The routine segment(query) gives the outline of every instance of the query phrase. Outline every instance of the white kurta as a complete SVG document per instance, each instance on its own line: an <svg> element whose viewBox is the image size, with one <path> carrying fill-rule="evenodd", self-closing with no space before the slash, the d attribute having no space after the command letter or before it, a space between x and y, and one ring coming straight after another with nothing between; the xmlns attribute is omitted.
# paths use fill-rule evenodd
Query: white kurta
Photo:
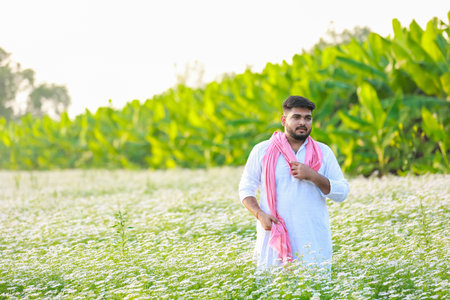
<svg viewBox="0 0 450 300"><path fill-rule="evenodd" d="M295 179L289 172L289 165L281 154L278 159L275 172L277 191L277 209L280 216L284 219L291 243L294 258L302 261L306 264L331 264L332 252L332 246L328 212L326 202L326 197L338 202L343 201L347 196L349 188L334 154L326 144L319 143L323 156L323 161L319 173L329 179L331 189L328 195L323 194L317 186L310 181ZM260 206L263 211L270 214L266 196L262 171L262 163L265 152L271 142L267 140L256 145L251 152L242 175L239 187L239 194L241 201L248 196L256 196L256 192L260 187ZM255 251L258 268L262 268L281 264L276 251L269 245L270 231L265 231L259 221L257 221L257 237ZM295 154L299 162L304 163L307 140Z"/></svg>

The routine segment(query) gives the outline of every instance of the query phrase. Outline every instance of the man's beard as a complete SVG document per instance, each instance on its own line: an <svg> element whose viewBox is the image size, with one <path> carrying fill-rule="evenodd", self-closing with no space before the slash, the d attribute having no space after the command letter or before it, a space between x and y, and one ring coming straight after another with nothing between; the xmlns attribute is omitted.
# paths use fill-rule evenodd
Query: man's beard
<svg viewBox="0 0 450 300"><path fill-rule="evenodd" d="M293 130L291 128L287 127L287 132L289 135L291 137L299 141L305 141L310 134L311 131L308 131L308 129L306 127L300 126ZM299 129L305 129L306 132L303 134L296 134L296 131Z"/></svg>

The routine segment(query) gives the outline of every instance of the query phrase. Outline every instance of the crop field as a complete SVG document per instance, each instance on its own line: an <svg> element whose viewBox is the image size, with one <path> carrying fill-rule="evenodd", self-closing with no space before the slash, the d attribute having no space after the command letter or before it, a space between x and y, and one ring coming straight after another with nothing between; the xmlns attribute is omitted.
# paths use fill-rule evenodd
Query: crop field
<svg viewBox="0 0 450 300"><path fill-rule="evenodd" d="M255 219L241 204L236 193L242 168L225 167L205 170L133 171L80 170L27 172L0 171L0 299L58 298L63 299L339 299L444 299L450 297L449 264L450 175L436 175L349 179L351 192L343 203L329 202L334 248L332 273L317 272L312 268L296 265L274 270L271 274L256 274L252 255L255 239Z"/></svg>

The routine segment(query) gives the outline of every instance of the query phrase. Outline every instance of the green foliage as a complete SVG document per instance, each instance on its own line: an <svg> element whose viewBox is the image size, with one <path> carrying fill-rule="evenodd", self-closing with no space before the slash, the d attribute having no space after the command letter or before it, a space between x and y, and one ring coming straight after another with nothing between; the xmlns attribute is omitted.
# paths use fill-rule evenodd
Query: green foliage
<svg viewBox="0 0 450 300"><path fill-rule="evenodd" d="M115 224L111 227L114 228L116 232L117 236L117 245L122 255L126 255L128 253L128 249L127 245L129 238L129 230L133 228L134 227L128 226L128 215L127 211L118 210L114 215L115 219Z"/></svg>
<svg viewBox="0 0 450 300"><path fill-rule="evenodd" d="M268 63L260 74L247 70L241 74L226 76L219 82L212 82L201 88L191 88L181 84L142 103L137 100L130 101L121 111L104 106L93 113L88 111L71 121L64 113L58 122L49 118L24 117L18 122L9 122L0 119L0 168L11 169L93 168L202 168L225 165L243 165L253 145L270 137L274 130L280 129L281 102L289 95L302 95L314 101L318 108L314 115L313 137L330 145L335 152L346 173L368 175L393 173L397 174L435 172L448 172L450 117L450 49L448 24L435 18L423 30L414 20L407 29L393 19L393 37L384 37L371 32L364 40L353 39L340 44L321 47L294 56L291 62L276 64Z"/></svg>

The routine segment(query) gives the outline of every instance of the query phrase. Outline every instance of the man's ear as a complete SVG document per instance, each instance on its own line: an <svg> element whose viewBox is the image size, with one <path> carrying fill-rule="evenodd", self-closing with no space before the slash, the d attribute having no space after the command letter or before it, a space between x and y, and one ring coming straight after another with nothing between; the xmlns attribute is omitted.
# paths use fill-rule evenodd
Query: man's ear
<svg viewBox="0 0 450 300"><path fill-rule="evenodd" d="M287 116L283 115L281 117L281 123L284 128L286 121L286 117Z"/></svg>

